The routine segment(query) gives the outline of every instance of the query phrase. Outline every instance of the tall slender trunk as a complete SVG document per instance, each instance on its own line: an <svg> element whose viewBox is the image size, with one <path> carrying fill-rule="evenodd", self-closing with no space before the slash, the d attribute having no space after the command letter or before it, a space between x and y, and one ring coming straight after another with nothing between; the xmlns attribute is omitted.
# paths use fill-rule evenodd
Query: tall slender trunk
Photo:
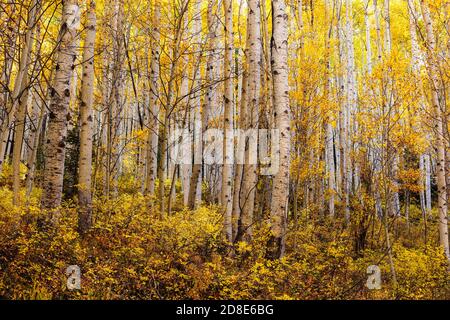
<svg viewBox="0 0 450 320"><path fill-rule="evenodd" d="M42 209L56 209L61 203L63 182L65 151L67 128L67 119L69 110L70 94L70 87L77 51L75 46L78 26L79 26L79 9L77 0L65 0L63 3L63 12L60 33L60 42L57 49L57 59L55 69L55 80L54 84L50 90L51 100L49 108L49 113L48 130L44 153L45 161L42 202ZM56 211L49 211L50 218L55 218Z"/></svg>
<svg viewBox="0 0 450 320"><path fill-rule="evenodd" d="M36 160L38 147L42 129L44 121L46 114L46 109L41 100L40 96L33 91L33 98L34 108L36 109L40 108L39 114L33 125L32 123L33 128L31 129L31 133L29 139L30 143L30 147L27 159L27 171L25 185L26 193L26 197L28 200L31 194L35 175L36 165ZM52 77L49 78L52 79Z"/></svg>
<svg viewBox="0 0 450 320"><path fill-rule="evenodd" d="M326 121L325 127L326 133L325 137L326 151L326 159L328 178L328 190L329 194L328 207L328 212L331 217L333 217L335 213L335 195L336 189L335 182L334 137L333 132L332 119L330 115L328 115ZM327 23L330 23L330 27L327 30L325 35L326 71L325 87L324 88L325 93L324 95L326 99L332 100L331 93L331 89L332 81L330 73L331 65L330 49L330 45L332 28L332 20L329 16L329 4L327 0L325 6Z"/></svg>
<svg viewBox="0 0 450 320"><path fill-rule="evenodd" d="M146 153L147 160L146 173L146 182L145 193L149 195L154 195L155 193L156 170L157 166L158 137L159 125L158 116L159 112L158 108L159 72L160 40L160 33L159 29L160 17L160 8L155 0L153 9L152 26L152 43L150 73L150 80L149 119Z"/></svg>
<svg viewBox="0 0 450 320"><path fill-rule="evenodd" d="M436 54L436 44L431 17L428 6L425 0L420 0L420 4L426 32L427 62L427 67L432 87L432 101L435 119L435 127L436 151L437 155L436 164L436 174L438 198L439 226L440 243L444 251L450 266L450 256L448 232L448 215L446 182L445 165L445 147L442 112L439 99L440 85L438 65Z"/></svg>
<svg viewBox="0 0 450 320"><path fill-rule="evenodd" d="M224 75L225 79L224 84L224 102L225 106L224 111L224 120L223 159L222 190L222 205L224 209L224 228L226 237L228 241L232 241L232 224L231 220L232 212L232 185L233 153L233 106L234 102L233 91L233 70L232 66L233 62L233 13L232 0L224 0L225 26L225 32Z"/></svg>
<svg viewBox="0 0 450 320"><path fill-rule="evenodd" d="M79 109L80 111L80 149L79 162L78 185L79 210L78 223L78 228L81 233L86 233L92 225L92 198L91 187L92 165L92 132L93 118L92 111L94 83L94 46L96 34L96 23L95 2L91 0L86 19L86 32L83 55L83 70L81 88L81 96Z"/></svg>
<svg viewBox="0 0 450 320"><path fill-rule="evenodd" d="M234 186L233 195L232 217L233 233L233 240L235 240L237 236L238 232L238 223L241 213L241 198L240 198L242 183L243 168L243 164L239 163L236 158L234 181L233 186ZM242 83L239 116L238 129L243 129L245 122L245 110L247 102L247 78L248 80L247 70L244 69L242 77Z"/></svg>
<svg viewBox="0 0 450 320"><path fill-rule="evenodd" d="M248 61L248 93L245 118L245 129L250 133L250 137L246 137L242 182L242 187L240 195L240 202L242 207L238 232L237 239L249 242L252 236L252 231L254 204L257 180L257 165L250 162L255 156L252 152L258 139L257 134L252 134L252 130L258 129L258 125L260 78L261 37L260 30L260 8L258 0L248 0L248 37L247 39L248 53L247 57Z"/></svg>
<svg viewBox="0 0 450 320"><path fill-rule="evenodd" d="M285 240L289 190L290 153L291 147L290 115L288 73L289 74L287 59L288 35L288 17L286 13L286 6L284 0L272 0L272 24L273 28L272 33L271 53L272 61L273 95L275 127L280 131L279 148L276 152L279 153L279 158L280 163L278 172L274 175L271 208L271 237L269 241L269 256L272 258L279 258L283 256L285 248Z"/></svg>

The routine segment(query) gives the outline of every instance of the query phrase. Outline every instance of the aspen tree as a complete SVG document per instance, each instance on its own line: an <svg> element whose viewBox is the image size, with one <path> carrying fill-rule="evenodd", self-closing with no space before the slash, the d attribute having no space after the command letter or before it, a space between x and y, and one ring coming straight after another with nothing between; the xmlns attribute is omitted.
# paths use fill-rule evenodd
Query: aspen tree
<svg viewBox="0 0 450 320"><path fill-rule="evenodd" d="M269 243L269 256L272 258L278 258L282 257L284 253L289 190L290 153L291 143L289 94L287 52L288 42L288 17L286 13L286 6L284 0L272 0L272 41L271 46L273 89L274 116L276 129L280 130L279 151L278 149L280 163L278 172L275 175L273 181L273 189L271 207L271 230L272 234Z"/></svg>
<svg viewBox="0 0 450 320"><path fill-rule="evenodd" d="M78 181L79 215L78 222L78 228L81 233L88 231L92 224L92 201L91 186L92 164L92 126L93 118L92 111L94 83L94 54L96 31L96 24L95 1L91 0L87 13L86 20L86 33L84 43L83 60L83 70L81 86L81 93L79 111L80 109L80 147Z"/></svg>
<svg viewBox="0 0 450 320"><path fill-rule="evenodd" d="M67 130L67 119L69 110L70 94L70 87L77 51L75 46L78 27L79 27L79 9L77 0L64 0L62 8L63 12L60 30L60 43L58 44L54 83L50 90L51 101L50 101L48 121L48 129L44 153L45 157L45 165L43 187L43 193L41 201L43 209L55 209L61 204L63 180L65 150ZM50 217L54 218L54 212L50 211Z"/></svg>
<svg viewBox="0 0 450 320"><path fill-rule="evenodd" d="M250 133L251 137L246 137L244 156L244 160L242 182L242 187L240 195L241 211L239 227L237 236L238 240L251 241L252 231L254 205L257 177L257 165L250 163L250 159L256 156L250 153L255 148L251 148L250 144L257 144L257 134L251 132L258 128L258 122L260 86L260 73L261 73L259 61L261 56L260 11L259 0L248 0L248 35L247 39L248 53L247 57L248 61L248 85L247 100L245 118L245 129Z"/></svg>
<svg viewBox="0 0 450 320"><path fill-rule="evenodd" d="M436 160L436 174L438 197L439 227L440 243L444 251L450 266L450 256L448 230L448 212L446 183L445 164L445 146L443 124L442 112L439 99L440 85L438 65L436 54L436 42L430 12L427 4L425 0L420 0L420 4L423 18L425 24L426 38L426 44L427 68L431 83L432 89L432 95L431 95L435 119L435 134L437 159Z"/></svg>
<svg viewBox="0 0 450 320"><path fill-rule="evenodd" d="M160 20L160 6L154 0L153 7L152 27L151 36L152 41L151 50L150 79L149 120L149 126L148 130L146 155L147 159L146 172L146 182L145 193L149 195L154 195L155 191L155 186L157 162L158 135L159 125L158 115L159 113L158 103L159 95L159 68L160 46L160 32L159 28Z"/></svg>
<svg viewBox="0 0 450 320"><path fill-rule="evenodd" d="M196 93L193 101L194 105L193 115L194 119L194 126L193 130L194 140L194 163L192 167L192 173L190 183L188 201L188 208L193 209L197 206L201 199L202 162L203 154L203 133L206 129L207 123L204 122L207 120L205 109L201 107L201 101L200 94ZM200 44L201 40L200 36L202 25L201 0L196 0L194 7L195 9L193 26L195 37L196 48L200 51L202 46ZM197 67L195 79L199 82L200 76L200 71ZM198 60L202 59L201 54ZM201 125L197 124L201 123Z"/></svg>
<svg viewBox="0 0 450 320"><path fill-rule="evenodd" d="M226 238L230 241L232 241L232 224L231 220L232 210L232 175L233 145L232 141L233 127L233 105L234 101L233 92L233 74L232 70L233 58L233 11L232 0L224 0L223 5L224 5L225 23L225 47L224 60L225 64L224 69L224 75L225 79L224 84L224 102L225 106L224 113L224 128L223 151L222 197L222 205L224 209L224 214L225 220L224 225Z"/></svg>
<svg viewBox="0 0 450 320"><path fill-rule="evenodd" d="M326 162L328 170L328 187L330 196L328 207L329 214L332 218L335 213L335 174L334 151L334 140L333 127L331 121L331 117L329 114L327 117L327 121L325 125L326 135L325 139L326 149ZM332 81L330 73L331 64L330 41L332 30L332 20L329 16L329 4L326 0L325 7L325 11L326 19L327 23L330 23L330 27L326 29L325 39L326 67L326 81L324 90L325 92L325 97L331 101L331 83Z"/></svg>

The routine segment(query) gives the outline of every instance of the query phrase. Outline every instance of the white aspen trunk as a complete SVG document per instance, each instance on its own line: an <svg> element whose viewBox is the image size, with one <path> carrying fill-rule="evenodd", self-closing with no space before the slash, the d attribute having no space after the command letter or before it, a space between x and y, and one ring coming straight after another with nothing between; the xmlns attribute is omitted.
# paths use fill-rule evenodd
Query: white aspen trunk
<svg viewBox="0 0 450 320"><path fill-rule="evenodd" d="M377 216L381 218L383 215L383 211L381 195L380 190L380 179L382 166L382 162L381 155L382 151L379 145L381 145L381 138L378 134L374 139L375 141L375 145L373 149L373 164L375 180L374 188L375 198L375 208ZM379 9L377 4L377 0L373 0L373 6L375 18L376 35L377 59L376 63L380 63L382 60L382 50L381 33L380 14ZM377 116L378 111L374 110L374 115ZM377 88L376 94L379 94L379 90Z"/></svg>
<svg viewBox="0 0 450 320"><path fill-rule="evenodd" d="M203 130L206 125L203 121L204 121L205 110L202 110L201 105L200 93L195 93L194 102L193 118L194 118L193 134L194 138L194 163L192 167L192 173L190 183L188 201L188 207L193 210L201 201L201 177L202 173L203 139ZM202 17L200 4L200 0L196 0L194 16L193 31L195 35L194 40L199 51L202 51L200 34L202 29ZM200 73L200 68L197 68L196 73L195 80L198 86L199 85ZM199 54L199 60L203 59L202 58L201 54Z"/></svg>
<svg viewBox="0 0 450 320"><path fill-rule="evenodd" d="M34 180L36 166L37 148L38 150L39 139L44 120L46 108L42 103L41 99L37 93L33 91L34 108L40 108L39 116L35 124L29 139L30 143L30 149L28 154L27 165L27 172L25 184L26 192L26 197L28 200L31 194ZM52 79L52 77L49 78Z"/></svg>
<svg viewBox="0 0 450 320"><path fill-rule="evenodd" d="M186 133L190 135L192 126L191 107L191 99L192 97L189 93L190 90L189 85L189 78L190 74L189 65L189 56L186 54L184 54L182 59L183 67L183 71L181 85L181 96L184 97L184 102L183 106L185 115L182 121L183 133L185 128L188 129ZM188 203L190 182L190 177L192 173L192 163L186 163L186 156L183 154L184 160L179 166L180 170L181 185L183 194L183 205L187 207ZM183 30L191 37L191 30L189 29L188 16L187 12L184 16L183 26ZM193 60L194 66L197 61ZM185 139L184 135L180 139ZM195 67L194 70L195 73Z"/></svg>
<svg viewBox="0 0 450 320"><path fill-rule="evenodd" d="M160 33L159 29L160 17L160 6L154 1L152 25L152 38L150 74L150 83L149 118L149 122L147 142L147 151L146 182L146 189L145 193L148 195L155 195L155 186L157 167L158 140L159 124L158 116L159 116L158 100L159 94L159 67L160 45Z"/></svg>
<svg viewBox="0 0 450 320"><path fill-rule="evenodd" d="M337 24L337 28L339 48L339 59L341 66L345 67L345 71L340 80L341 96L339 99L340 105L340 112L339 110L340 122L339 124L340 128L340 164L342 183L341 181L342 193L342 197L344 204L344 211L345 221L348 223L350 219L349 195L350 191L349 187L350 183L351 170L349 170L350 166L349 151L349 134L350 130L349 126L350 106L352 102L352 97L350 93L351 79L351 63L349 55L349 46L348 23L348 17L347 19L346 32L344 32L342 25L342 17L339 17ZM346 11L349 11L347 6Z"/></svg>
<svg viewBox="0 0 450 320"><path fill-rule="evenodd" d="M384 42L385 40L385 51L389 53L392 51L392 40L391 36L390 19L390 0L384 0L384 13L385 29L384 38L385 36Z"/></svg>
<svg viewBox="0 0 450 320"><path fill-rule="evenodd" d="M218 86L214 83L218 80L219 65L217 45L218 31L218 19L216 18L218 10L218 0L209 0L208 5L207 21L208 39L208 56L206 68L206 82L208 86L206 90L205 106L207 117L207 126L205 130L211 127L218 127L217 119L219 115L220 109L218 97ZM216 197L216 169L215 158L211 157L212 163L210 164L204 163L203 168L205 170L204 174L204 178L207 182L210 199L208 200L213 201Z"/></svg>
<svg viewBox="0 0 450 320"><path fill-rule="evenodd" d="M79 9L77 0L67 0L63 2L63 8L62 22L60 30L60 42L57 49L57 58L55 70L54 86L50 90L51 100L49 110L49 114L48 129L44 153L45 161L42 202L42 209L55 209L61 205L63 181L65 151L67 128L67 119L69 110L70 96L70 84L76 58L77 51L75 46L78 26L79 26ZM57 211L50 210L50 218L56 218L55 214Z"/></svg>
<svg viewBox="0 0 450 320"><path fill-rule="evenodd" d="M233 240L237 238L239 226L239 221L241 213L241 197L240 199L242 184L243 168L243 164L241 164L236 161L234 178L233 205L232 210ZM240 103L240 109L238 115L239 122L238 129L243 129L245 125L245 116L247 100L247 81L248 77L247 72L244 67L242 78L241 96Z"/></svg>
<svg viewBox="0 0 450 320"><path fill-rule="evenodd" d="M358 142L354 141L352 137L357 135L358 131L358 124L356 115L357 109L357 102L358 96L356 76L355 50L354 47L354 35L353 18L352 1L346 0L346 38L347 46L346 44L348 59L347 68L348 94L347 98L348 106L347 114L348 114L347 120L348 124L347 132L348 152L348 158L347 165L348 177L347 181L348 185L348 195L353 189L355 193L359 194L359 165L357 161L353 161L351 154L358 149L359 145ZM349 199L347 207L349 208Z"/></svg>
<svg viewBox="0 0 450 320"><path fill-rule="evenodd" d="M22 82L22 93L19 98L17 111L16 115L15 126L14 145L13 150L12 164L13 170L13 205L20 205L20 173L21 155L23 143L24 135L27 106L29 98L28 81L28 75L26 75Z"/></svg>
<svg viewBox="0 0 450 320"><path fill-rule="evenodd" d="M335 194L336 190L335 173L334 146L334 139L332 122L331 115L328 115L326 120L325 127L326 132L325 135L325 158L328 177L328 193L329 191L328 214L333 218L335 214ZM326 31L325 37L326 63L327 64L326 71L325 96L330 101L332 101L332 95L331 91L332 81L330 72L331 64L330 43L332 24L329 15L328 1L325 2L326 22L330 23L330 27Z"/></svg>
<svg viewBox="0 0 450 320"><path fill-rule="evenodd" d="M427 154L424 156L425 176L425 192L426 206L426 210L428 214L431 214L432 203L431 198L431 165L430 156L431 155Z"/></svg>
<svg viewBox="0 0 450 320"><path fill-rule="evenodd" d="M435 119L436 149L437 154L436 165L436 175L438 195L439 229L440 243L443 248L449 264L450 266L450 256L448 232L447 190L446 189L445 158L445 146L443 124L442 112L438 95L440 91L440 82L438 78L439 73L436 52L436 44L431 17L429 10L428 5L424 0L420 0L420 4L425 25L427 46L427 67L432 86L432 101Z"/></svg>
<svg viewBox="0 0 450 320"><path fill-rule="evenodd" d="M389 162L391 167L387 169L392 180L393 190L390 190L391 195L389 200L390 202L391 215L396 216L400 215L400 203L398 189L397 175L398 171L399 155L399 150L396 148L391 150L387 150L387 156L393 159ZM390 0L385 0L384 5L383 12L385 24L384 37L384 49L388 56L390 56L392 49L392 44L390 24ZM394 92L392 92L392 81L390 78L386 78L387 86L386 90L387 102L387 109L390 110L393 108ZM396 113L395 109L393 112Z"/></svg>
<svg viewBox="0 0 450 320"><path fill-rule="evenodd" d="M271 207L271 237L269 247L269 254L271 258L281 258L284 254L288 204L291 139L290 123L291 119L289 102L288 65L287 46L288 48L288 17L286 13L286 6L284 0L272 0L272 24L273 28L272 33L271 54L272 62L273 96L275 127L280 131L279 150L278 149L280 163L278 172L275 175L273 181L273 189Z"/></svg>
<svg viewBox="0 0 450 320"><path fill-rule="evenodd" d="M420 200L420 204L423 216L425 217L426 211L425 194L424 189L425 191L424 175L425 177L424 159L424 155L422 153L419 158L419 168L420 172L419 183L421 189L420 190L419 194Z"/></svg>
<svg viewBox="0 0 450 320"><path fill-rule="evenodd" d="M96 23L95 2L91 0L86 19L86 32L84 44L83 59L83 70L81 88L81 98L79 102L80 119L80 145L78 181L78 196L79 204L78 227L79 231L83 234L87 232L92 224L92 198L91 187L92 165L92 150L93 118L92 112L93 102L94 80L94 52L96 32Z"/></svg>
<svg viewBox="0 0 450 320"><path fill-rule="evenodd" d="M258 128L259 99L260 91L260 69L261 45L260 22L260 6L258 0L248 0L248 37L247 39L248 53L247 57L248 61L248 93L246 109L245 128L251 130ZM238 240L250 241L252 236L252 231L254 204L257 180L257 164L250 164L250 159L255 156L250 151L254 149L249 145L257 143L257 134L253 134L251 138L246 138L245 148L243 178L240 199L242 209L238 234Z"/></svg>
<svg viewBox="0 0 450 320"><path fill-rule="evenodd" d="M377 55L377 61L380 62L382 58L382 53L381 34L380 15L379 9L377 5L377 0L373 0L373 4L375 19L376 35Z"/></svg>
<svg viewBox="0 0 450 320"><path fill-rule="evenodd" d="M223 145L223 162L222 185L222 205L224 209L224 229L227 241L232 241L232 180L233 158L233 106L234 102L233 91L233 21L233 11L232 0L224 0L225 32L224 74L225 79L224 84L224 126L223 130L224 134Z"/></svg>

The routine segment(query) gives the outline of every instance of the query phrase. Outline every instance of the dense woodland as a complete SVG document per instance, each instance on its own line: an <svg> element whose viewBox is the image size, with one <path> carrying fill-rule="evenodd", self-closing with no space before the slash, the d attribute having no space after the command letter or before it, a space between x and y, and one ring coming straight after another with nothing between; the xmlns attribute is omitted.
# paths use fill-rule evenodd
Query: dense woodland
<svg viewBox="0 0 450 320"><path fill-rule="evenodd" d="M450 0L207 0L0 0L0 298L14 299L450 299L448 214L450 185ZM65 269L72 264L81 268L81 289L67 290ZM372 290L366 286L368 267L374 265L381 269L381 287Z"/></svg>

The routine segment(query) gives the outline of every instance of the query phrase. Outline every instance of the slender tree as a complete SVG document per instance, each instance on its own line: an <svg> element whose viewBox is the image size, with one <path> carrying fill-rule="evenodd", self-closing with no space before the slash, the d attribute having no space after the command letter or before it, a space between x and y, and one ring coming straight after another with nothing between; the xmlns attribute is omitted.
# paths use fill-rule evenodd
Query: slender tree
<svg viewBox="0 0 450 320"><path fill-rule="evenodd" d="M70 87L77 51L75 46L80 17L78 4L77 0L64 0L62 8L63 12L59 37L60 41L57 45L57 59L55 69L55 81L50 90L51 99L49 109L49 116L47 138L44 151L45 161L44 179L43 183L42 206L43 209L54 209L61 205L63 181L65 149L67 134L67 121L69 109L70 95ZM54 219L56 211L50 210L50 217Z"/></svg>
<svg viewBox="0 0 450 320"><path fill-rule="evenodd" d="M435 120L435 128L436 152L437 156L436 163L436 174L438 197L439 227L440 243L444 251L450 266L450 256L448 230L448 216L445 167L445 145L442 112L439 97L441 91L440 84L440 80L438 79L439 71L436 53L436 40L433 28L432 21L428 5L425 0L420 0L420 4L423 18L425 24L426 38L426 45L427 67L432 89L432 102Z"/></svg>
<svg viewBox="0 0 450 320"><path fill-rule="evenodd" d="M95 1L91 0L87 13L86 20L86 33L84 43L83 60L83 70L81 86L81 93L79 109L80 111L80 147L78 181L79 213L78 226L80 233L86 233L92 225L92 199L91 186L92 164L92 148L93 116L92 111L94 83L94 54L96 31L96 24Z"/></svg>
<svg viewBox="0 0 450 320"><path fill-rule="evenodd" d="M225 78L224 85L224 102L225 106L224 113L224 128L223 151L223 165L222 188L222 206L224 207L225 225L225 233L228 240L232 242L232 226L231 222L232 208L232 175L233 145L232 141L233 129L233 73L232 69L233 59L233 26L232 13L233 11L232 0L224 0L225 24L225 53L224 58L225 62L224 73Z"/></svg>

